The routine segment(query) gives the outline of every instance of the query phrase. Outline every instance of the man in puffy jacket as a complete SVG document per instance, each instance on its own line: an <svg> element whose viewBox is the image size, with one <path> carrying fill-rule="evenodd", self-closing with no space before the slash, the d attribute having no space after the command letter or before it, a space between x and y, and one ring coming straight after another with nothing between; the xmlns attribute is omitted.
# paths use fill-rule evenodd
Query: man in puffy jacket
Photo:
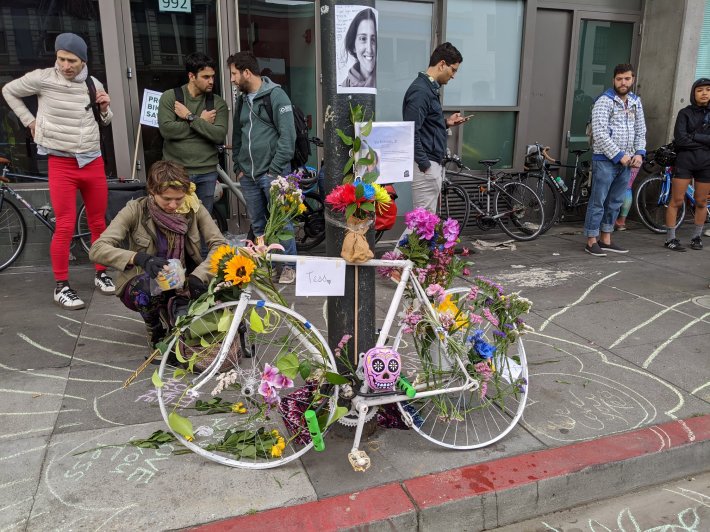
<svg viewBox="0 0 710 532"><path fill-rule="evenodd" d="M597 98L592 111L592 128L593 142L592 173L593 177L592 188L586 214L584 229L587 240L585 251L595 256L605 256L609 252L627 254L628 250L611 242L611 234L625 195L631 168L640 168L645 154L645 140L646 130L643 109L640 98L630 91L635 79L633 66L629 64L620 64L614 68L613 86Z"/></svg>
<svg viewBox="0 0 710 532"><path fill-rule="evenodd" d="M51 261L56 284L53 300L62 308L72 310L84 308L85 304L68 282L69 254L76 218L76 190L80 191L85 205L92 243L105 229L105 214L108 198L108 189L101 152L99 125L109 125L111 120L110 99L103 86L97 79L89 77L87 65L87 43L79 36L72 33L61 33L55 40L56 62L51 68L35 70L5 85L1 91L9 106L30 131L37 145L38 154L48 156L50 200L56 217L56 226L50 248ZM95 286L104 294L115 294L115 287L104 266L96 264ZM37 96L38 103L37 117L33 116L21 99L28 96ZM90 84L95 88L95 99L91 97Z"/></svg>
<svg viewBox="0 0 710 532"><path fill-rule="evenodd" d="M265 76L260 77L258 63L252 52L243 51L231 55L227 60L230 70L232 83L238 87L241 94L238 98L233 123L233 139L232 143L234 170L240 181L253 231L256 237L263 236L267 220L271 183L276 177L289 173L295 148L296 134L291 101L281 87ZM295 282L295 265L285 265L278 280L282 285ZM292 237L283 243L286 254L293 255L297 253L295 241ZM268 94L271 106L273 123L265 107ZM290 223L285 229L294 231Z"/></svg>

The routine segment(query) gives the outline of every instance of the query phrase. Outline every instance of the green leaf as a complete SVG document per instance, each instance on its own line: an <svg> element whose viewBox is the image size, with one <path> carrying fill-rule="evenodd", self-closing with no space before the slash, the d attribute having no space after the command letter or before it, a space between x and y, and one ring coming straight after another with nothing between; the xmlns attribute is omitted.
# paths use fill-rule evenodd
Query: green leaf
<svg viewBox="0 0 710 532"><path fill-rule="evenodd" d="M346 145L351 146L353 145L353 138L345 134L342 130L338 129L336 129L336 133L340 138Z"/></svg>
<svg viewBox="0 0 710 532"><path fill-rule="evenodd" d="M262 318L258 314L255 309L252 309L250 315L250 327L254 332L259 333L264 333L264 327Z"/></svg>
<svg viewBox="0 0 710 532"><path fill-rule="evenodd" d="M355 212L357 207L357 205L353 203L347 206L345 212L345 217L346 219L351 217Z"/></svg>
<svg viewBox="0 0 710 532"><path fill-rule="evenodd" d="M208 302L206 301L202 301L193 307L191 310L194 315L200 315L207 311L208 310L210 306Z"/></svg>
<svg viewBox="0 0 710 532"><path fill-rule="evenodd" d="M370 212L374 212L375 208L374 204L370 202L365 202L360 205L360 208L364 211Z"/></svg>
<svg viewBox="0 0 710 532"><path fill-rule="evenodd" d="M344 176L342 182L344 184L349 184L353 183L354 179L354 175L353 173L349 173Z"/></svg>
<svg viewBox="0 0 710 532"><path fill-rule="evenodd" d="M217 330L220 332L227 332L231 324L233 316L229 309L225 308L222 313L217 324Z"/></svg>
<svg viewBox="0 0 710 532"><path fill-rule="evenodd" d="M293 232L287 231L283 231L277 235L277 238L281 241L285 241L289 240L293 238Z"/></svg>
<svg viewBox="0 0 710 532"><path fill-rule="evenodd" d="M354 163L354 162L353 158L349 158L343 169L343 174L348 174L352 168Z"/></svg>
<svg viewBox="0 0 710 532"><path fill-rule="evenodd" d="M375 182L379 176L379 173L375 171L371 171L373 172L368 172L363 175L362 178L363 182L368 183L366 184L371 184Z"/></svg>
<svg viewBox="0 0 710 532"><path fill-rule="evenodd" d="M299 369L299 362L298 358L295 354L291 353L281 357L277 360L275 364L276 366L282 374L291 379L294 379L298 373Z"/></svg>
<svg viewBox="0 0 710 532"><path fill-rule="evenodd" d="M366 137L371 133L372 129L372 120L369 120L365 125L361 127L360 132L360 134L364 137Z"/></svg>
<svg viewBox="0 0 710 532"><path fill-rule="evenodd" d="M339 406L338 408L337 406L335 413L333 417L327 425L326 428L347 414L349 410L349 408L344 406Z"/></svg>
<svg viewBox="0 0 710 532"><path fill-rule="evenodd" d="M173 377L174 379L178 379L184 376L186 373L185 369L181 368L176 368L173 373Z"/></svg>
<svg viewBox="0 0 710 532"><path fill-rule="evenodd" d="M362 198L364 195L364 185L361 183L360 183L355 187L356 189L356 193L355 191L356 197L357 198Z"/></svg>
<svg viewBox="0 0 710 532"><path fill-rule="evenodd" d="M256 457L256 448L253 444L242 449L240 453L239 453L242 458L252 458Z"/></svg>
<svg viewBox="0 0 710 532"><path fill-rule="evenodd" d="M175 432L181 435L186 438L194 438L193 427L192 423L189 419L185 418L174 412L171 412L168 417L168 423L171 429Z"/></svg>
<svg viewBox="0 0 710 532"><path fill-rule="evenodd" d="M346 384L349 382L347 378L337 373L331 372L326 372L325 377L328 382L335 385L339 385Z"/></svg>
<svg viewBox="0 0 710 532"><path fill-rule="evenodd" d="M355 137L353 144L353 150L355 153L360 151L362 145L362 141L360 137Z"/></svg>
<svg viewBox="0 0 710 532"><path fill-rule="evenodd" d="M151 378L153 385L157 388L162 388L164 385L163 381L159 378L158 370L156 369L153 374Z"/></svg>
<svg viewBox="0 0 710 532"><path fill-rule="evenodd" d="M370 164L371 164L368 158L366 157L362 157L358 159L355 164L356 164L359 166L366 166Z"/></svg>
<svg viewBox="0 0 710 532"><path fill-rule="evenodd" d="M212 343L203 337L201 338L200 339L200 346L204 348L208 348L212 346Z"/></svg>
<svg viewBox="0 0 710 532"><path fill-rule="evenodd" d="M304 361L300 363L298 370L300 375L302 379L306 380L310 375L311 371L311 367L310 363L306 360L304 360Z"/></svg>
<svg viewBox="0 0 710 532"><path fill-rule="evenodd" d="M175 347L175 354L176 358L180 363L184 364L187 360L182 356L181 351L181 343L180 341L176 341L174 345Z"/></svg>

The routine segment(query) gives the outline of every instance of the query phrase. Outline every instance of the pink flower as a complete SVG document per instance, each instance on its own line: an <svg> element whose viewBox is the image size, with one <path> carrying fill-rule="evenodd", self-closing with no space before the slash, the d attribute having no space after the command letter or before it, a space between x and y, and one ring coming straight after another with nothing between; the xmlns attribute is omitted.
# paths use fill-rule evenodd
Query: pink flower
<svg viewBox="0 0 710 532"><path fill-rule="evenodd" d="M421 237L427 240L431 240L433 238L436 226L440 221L439 217L423 208L419 207L407 213L405 217L405 220L407 228L416 232Z"/></svg>
<svg viewBox="0 0 710 532"><path fill-rule="evenodd" d="M486 319L493 325L496 327L500 326L499 325L499 320L492 314L488 308L484 308L483 310L483 314Z"/></svg>
<svg viewBox="0 0 710 532"><path fill-rule="evenodd" d="M262 382L266 382L272 385L276 382L277 376L279 372L278 368L274 367L267 363L265 365L264 371L262 375Z"/></svg>
<svg viewBox="0 0 710 532"><path fill-rule="evenodd" d="M450 218L443 222L442 229L443 235L446 240L444 247L446 249L453 247L457 243L460 230L459 224L457 220Z"/></svg>
<svg viewBox="0 0 710 532"><path fill-rule="evenodd" d="M261 242L258 241L256 244L249 240L245 243L248 244L243 248L241 248L251 256L254 257L262 257L273 250L277 250L284 251L285 249L282 245L278 244L271 244L267 246Z"/></svg>
<svg viewBox="0 0 710 532"><path fill-rule="evenodd" d="M258 389L259 393L264 397L265 402L271 405L277 404L279 402L279 398L277 390L270 385L267 381L262 380L262 381Z"/></svg>
<svg viewBox="0 0 710 532"><path fill-rule="evenodd" d="M435 302L439 303L445 298L446 294L444 288L437 284L431 284L426 289L426 293L428 296L433 298Z"/></svg>
<svg viewBox="0 0 710 532"><path fill-rule="evenodd" d="M472 273L471 272L469 268L463 268L462 273L462 275L467 276L468 276Z"/></svg>

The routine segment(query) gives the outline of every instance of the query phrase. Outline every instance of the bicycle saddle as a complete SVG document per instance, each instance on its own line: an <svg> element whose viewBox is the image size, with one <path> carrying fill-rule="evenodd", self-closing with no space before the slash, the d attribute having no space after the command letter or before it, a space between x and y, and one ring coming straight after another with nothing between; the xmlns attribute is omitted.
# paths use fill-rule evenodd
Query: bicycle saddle
<svg viewBox="0 0 710 532"><path fill-rule="evenodd" d="M570 153L577 155L575 156L580 156L583 154L588 152L590 150L588 149L579 149L575 150L570 150Z"/></svg>
<svg viewBox="0 0 710 532"><path fill-rule="evenodd" d="M495 159L491 159L479 160L479 164L481 164L490 167L496 165L499 161L500 163L501 158L497 158Z"/></svg>

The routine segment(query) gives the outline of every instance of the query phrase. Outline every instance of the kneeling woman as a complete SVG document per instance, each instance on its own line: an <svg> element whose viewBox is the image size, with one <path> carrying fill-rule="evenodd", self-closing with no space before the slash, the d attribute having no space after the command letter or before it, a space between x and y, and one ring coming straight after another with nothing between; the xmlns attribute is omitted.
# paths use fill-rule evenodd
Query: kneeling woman
<svg viewBox="0 0 710 532"><path fill-rule="evenodd" d="M158 161L151 166L147 180L147 197L131 201L120 211L100 237L91 245L90 256L92 261L115 268L118 272L116 293L126 307L140 313L146 324L151 349L167 332L160 318L161 309L165 309L170 298L176 295L193 299L204 293L211 276L209 272L209 257L218 247L226 242L207 210L199 202L185 170L182 166L171 161ZM168 259L179 259L188 274L186 286L151 296L150 282L168 265ZM201 240L208 249L207 259L203 260L201 254Z"/></svg>

